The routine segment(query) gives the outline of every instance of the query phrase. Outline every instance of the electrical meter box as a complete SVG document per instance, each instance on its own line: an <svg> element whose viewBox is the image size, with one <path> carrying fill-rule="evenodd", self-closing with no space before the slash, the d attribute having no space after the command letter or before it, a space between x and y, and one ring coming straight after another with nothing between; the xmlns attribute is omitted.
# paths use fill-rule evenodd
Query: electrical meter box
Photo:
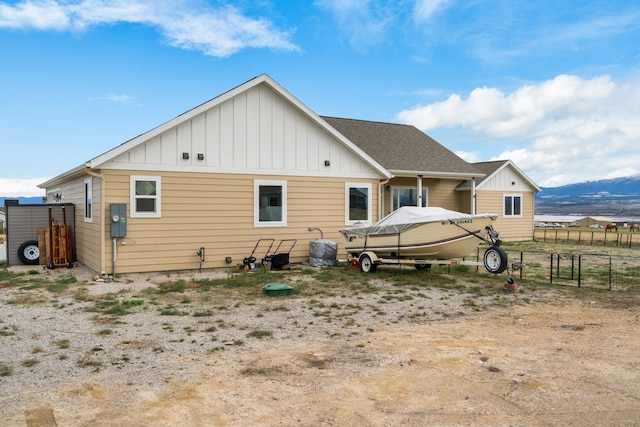
<svg viewBox="0 0 640 427"><path fill-rule="evenodd" d="M113 204L113 202L110 206L110 223L111 237L125 237L127 233L126 220L126 204Z"/></svg>

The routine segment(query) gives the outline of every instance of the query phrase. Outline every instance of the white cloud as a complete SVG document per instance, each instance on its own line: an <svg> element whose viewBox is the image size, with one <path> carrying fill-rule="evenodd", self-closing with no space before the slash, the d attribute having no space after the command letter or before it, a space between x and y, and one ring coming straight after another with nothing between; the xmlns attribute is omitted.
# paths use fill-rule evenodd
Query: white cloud
<svg viewBox="0 0 640 427"><path fill-rule="evenodd" d="M640 82L616 83L607 75L586 79L571 75L560 75L551 80L525 85L509 93L490 87L476 88L465 97L459 94L452 94L444 101L419 106L399 113L397 117L401 122L411 124L425 131L442 127L471 129L478 137L472 146L481 141L487 145L479 152L460 148L460 152L489 153L491 159L511 159L541 186L557 185L636 173L640 156L640 126L637 119L640 115ZM500 145L508 147L498 151Z"/></svg>
<svg viewBox="0 0 640 427"><path fill-rule="evenodd" d="M290 34L273 27L271 22L263 18L252 18L245 16L237 9L231 6L219 8L196 8L192 3L180 1L156 1L134 0L130 1L88 0L65 1L43 0L25 0L14 5L0 5L0 27L64 31L78 31L92 26L119 23L136 23L150 26L159 29L171 46L189 50L200 51L208 55L219 57L228 56L248 47L290 51L296 51L300 49L289 40Z"/></svg>
<svg viewBox="0 0 640 427"><path fill-rule="evenodd" d="M378 0L317 0L316 5L328 10L336 20L341 29L347 36L351 45L360 48L371 46L381 43L385 38L389 29L400 13L400 7L392 3Z"/></svg>
<svg viewBox="0 0 640 427"><path fill-rule="evenodd" d="M455 153L457 156L470 163L474 163L482 161L482 160L478 154L478 153L474 152L462 151L456 151Z"/></svg>
<svg viewBox="0 0 640 427"><path fill-rule="evenodd" d="M416 0L414 8L414 19L417 21L428 21L437 10L445 5L451 1L448 0Z"/></svg>
<svg viewBox="0 0 640 427"><path fill-rule="evenodd" d="M38 188L37 185L47 181L51 177L39 178L30 178L26 179L14 178L6 178L0 177L0 196L5 197L27 197L44 196L44 190Z"/></svg>
<svg viewBox="0 0 640 427"><path fill-rule="evenodd" d="M133 103L136 99L135 97L130 95L124 94L111 94L101 97L91 97L87 99L90 101L108 101L112 102L125 104L129 104Z"/></svg>

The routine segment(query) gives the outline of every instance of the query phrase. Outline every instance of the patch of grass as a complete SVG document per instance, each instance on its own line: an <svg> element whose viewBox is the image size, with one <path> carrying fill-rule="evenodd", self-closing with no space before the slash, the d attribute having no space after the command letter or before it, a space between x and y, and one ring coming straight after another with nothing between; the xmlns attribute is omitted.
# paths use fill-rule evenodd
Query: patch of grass
<svg viewBox="0 0 640 427"><path fill-rule="evenodd" d="M27 367L32 367L40 363L40 360L36 359L28 359L22 362L22 366Z"/></svg>
<svg viewBox="0 0 640 427"><path fill-rule="evenodd" d="M180 280L176 282L169 282L160 284L155 292L159 294L176 293L182 293L186 290L187 286L186 282L184 280Z"/></svg>
<svg viewBox="0 0 640 427"><path fill-rule="evenodd" d="M250 367L242 369L240 372L241 375L250 376L257 376L255 375L264 376L274 374L282 373L284 371L279 367L274 366L272 367Z"/></svg>
<svg viewBox="0 0 640 427"><path fill-rule="evenodd" d="M0 363L0 377L4 377L11 376L13 373L13 368L9 365L3 364L5 363Z"/></svg>
<svg viewBox="0 0 640 427"><path fill-rule="evenodd" d="M183 316L188 315L188 313L183 311L181 311L176 308L172 306L167 306L169 307L164 308L159 311L159 314L165 316Z"/></svg>
<svg viewBox="0 0 640 427"><path fill-rule="evenodd" d="M5 336L11 336L16 335L17 329L19 329L15 326L10 326L12 327L6 326L5 326L1 329L0 330L0 337Z"/></svg>
<svg viewBox="0 0 640 427"><path fill-rule="evenodd" d="M70 342L68 339L65 339L57 341L54 343L61 349L68 349L70 344Z"/></svg>
<svg viewBox="0 0 640 427"><path fill-rule="evenodd" d="M256 338L260 339L265 338L269 338L273 336L273 333L271 331L263 330L256 330L249 332L246 336L249 338Z"/></svg>
<svg viewBox="0 0 640 427"><path fill-rule="evenodd" d="M102 330L98 331L98 335L109 335L113 334L114 331L111 329L100 329Z"/></svg>
<svg viewBox="0 0 640 427"><path fill-rule="evenodd" d="M206 317L214 315L212 314L214 313L210 310L205 310L201 311L197 311L193 313L193 316L196 317Z"/></svg>

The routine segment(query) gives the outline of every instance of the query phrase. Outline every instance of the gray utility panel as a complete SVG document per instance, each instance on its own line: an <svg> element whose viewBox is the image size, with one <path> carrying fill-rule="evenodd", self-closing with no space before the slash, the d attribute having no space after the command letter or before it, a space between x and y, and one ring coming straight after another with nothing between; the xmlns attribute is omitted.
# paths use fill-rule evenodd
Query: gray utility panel
<svg viewBox="0 0 640 427"><path fill-rule="evenodd" d="M18 265L22 264L18 256L18 250L23 243L30 241L38 242L38 228L49 228L49 207L52 207L52 216L53 222L63 223L66 216L66 224L71 228L72 240L72 247L75 248L75 236L74 232L75 218L75 209L74 205L70 203L58 204L27 204L23 205L10 203L5 202L5 206L7 219L7 257L9 265ZM75 251L72 257L75 262Z"/></svg>

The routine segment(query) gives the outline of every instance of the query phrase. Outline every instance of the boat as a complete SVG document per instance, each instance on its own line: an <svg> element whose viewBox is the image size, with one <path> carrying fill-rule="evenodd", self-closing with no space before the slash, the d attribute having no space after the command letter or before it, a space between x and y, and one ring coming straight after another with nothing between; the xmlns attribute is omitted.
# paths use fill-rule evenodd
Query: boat
<svg viewBox="0 0 640 427"><path fill-rule="evenodd" d="M339 230L344 240L345 247L350 260L357 259L364 271L375 270L375 265L385 262L379 260L386 259L390 264L395 260L444 260L464 257L476 251L478 245L482 240L491 246L484 257L484 264L490 272L495 273L505 271L507 262L506 255L501 248L497 233L492 226L498 215L494 214L468 214L437 207L421 207L403 206L372 225L357 224L351 228ZM415 261L414 265L421 266L426 264Z"/></svg>

